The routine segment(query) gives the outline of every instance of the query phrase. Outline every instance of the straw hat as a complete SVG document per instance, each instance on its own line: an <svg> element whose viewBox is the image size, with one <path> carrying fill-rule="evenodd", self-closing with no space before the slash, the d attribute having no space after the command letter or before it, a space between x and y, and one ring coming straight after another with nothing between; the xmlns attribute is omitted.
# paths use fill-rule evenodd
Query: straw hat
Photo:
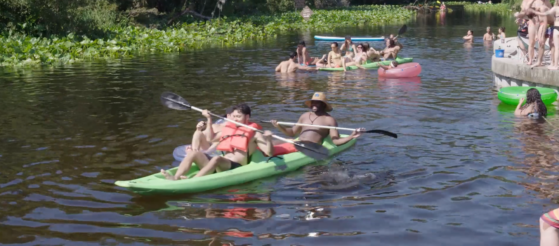
<svg viewBox="0 0 559 246"><path fill-rule="evenodd" d="M326 104L326 111L329 112L333 110L332 106L327 102L326 95L324 92L315 92L312 97L311 100L307 100L304 104L308 107L312 106L311 105L311 101L320 101Z"/></svg>

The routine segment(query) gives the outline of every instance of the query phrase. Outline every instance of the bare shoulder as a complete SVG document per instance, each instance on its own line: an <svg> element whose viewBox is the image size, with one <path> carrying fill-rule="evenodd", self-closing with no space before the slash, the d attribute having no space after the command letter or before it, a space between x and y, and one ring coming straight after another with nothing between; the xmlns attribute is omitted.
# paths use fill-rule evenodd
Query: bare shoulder
<svg viewBox="0 0 559 246"><path fill-rule="evenodd" d="M330 125L335 126L337 125L337 122L335 118L330 115L328 115L325 117L325 121Z"/></svg>

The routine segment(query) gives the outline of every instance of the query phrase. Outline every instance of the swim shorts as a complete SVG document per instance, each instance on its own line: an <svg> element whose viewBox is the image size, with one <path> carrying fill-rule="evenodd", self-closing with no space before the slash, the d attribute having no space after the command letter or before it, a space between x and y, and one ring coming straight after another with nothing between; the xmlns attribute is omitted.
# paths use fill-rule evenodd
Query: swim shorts
<svg viewBox="0 0 559 246"><path fill-rule="evenodd" d="M542 221L543 220L551 226L559 229L559 208L546 213L544 213L541 217Z"/></svg>

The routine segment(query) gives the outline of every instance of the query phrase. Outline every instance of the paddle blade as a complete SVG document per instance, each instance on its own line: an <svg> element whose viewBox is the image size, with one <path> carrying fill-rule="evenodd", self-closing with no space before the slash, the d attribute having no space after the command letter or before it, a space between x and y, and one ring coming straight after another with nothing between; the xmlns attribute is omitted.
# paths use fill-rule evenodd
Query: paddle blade
<svg viewBox="0 0 559 246"><path fill-rule="evenodd" d="M406 32L407 30L407 25L404 24L399 30L398 35L400 35Z"/></svg>
<svg viewBox="0 0 559 246"><path fill-rule="evenodd" d="M323 160L328 158L329 156L329 151L325 147L320 144L315 143L307 141L297 141L295 145L294 145L297 150L301 152L305 155L314 159L319 160Z"/></svg>
<svg viewBox="0 0 559 246"><path fill-rule="evenodd" d="M165 92L163 93L162 93L160 98L163 105L169 108L177 110L186 110L190 109L190 106L188 102L183 98L178 95L171 92Z"/></svg>
<svg viewBox="0 0 559 246"><path fill-rule="evenodd" d="M387 131L383 130L367 130L369 131L365 131L365 133L377 133L381 134L395 138L397 138L397 134Z"/></svg>

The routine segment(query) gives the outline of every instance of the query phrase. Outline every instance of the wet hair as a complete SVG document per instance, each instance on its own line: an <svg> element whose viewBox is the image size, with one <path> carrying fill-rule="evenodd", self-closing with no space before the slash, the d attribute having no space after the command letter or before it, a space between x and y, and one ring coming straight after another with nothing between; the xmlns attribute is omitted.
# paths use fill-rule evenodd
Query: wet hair
<svg viewBox="0 0 559 246"><path fill-rule="evenodd" d="M389 41L389 45L387 46L391 48L395 46L395 41L392 39L388 39Z"/></svg>
<svg viewBox="0 0 559 246"><path fill-rule="evenodd" d="M337 42L333 42L331 43L335 45L335 47L339 47L338 43Z"/></svg>
<svg viewBox="0 0 559 246"><path fill-rule="evenodd" d="M537 89L533 88L532 88L527 91L526 96L526 104L520 108L524 109L533 103L536 103L535 107L535 111L539 113L539 114L543 116L547 116L547 109L541 98L541 95Z"/></svg>
<svg viewBox="0 0 559 246"><path fill-rule="evenodd" d="M370 48L370 45L367 43L362 43L363 48L363 52L367 52Z"/></svg>
<svg viewBox="0 0 559 246"><path fill-rule="evenodd" d="M290 58L292 59L296 57L297 57L297 53L295 52L291 52L289 55Z"/></svg>
<svg viewBox="0 0 559 246"><path fill-rule="evenodd" d="M500 30L503 32L505 32L505 27L499 27L499 31Z"/></svg>
<svg viewBox="0 0 559 246"><path fill-rule="evenodd" d="M242 113L242 114L251 116L251 110L249 106L245 103L241 103L241 104L236 105L231 108L231 112L234 112L236 110Z"/></svg>
<svg viewBox="0 0 559 246"><path fill-rule="evenodd" d="M301 40L298 44L299 45L306 46L305 41Z"/></svg>
<svg viewBox="0 0 559 246"><path fill-rule="evenodd" d="M223 114L222 117L227 117L227 115L230 115L233 111L233 106L229 106L231 107L226 108L224 116Z"/></svg>
<svg viewBox="0 0 559 246"><path fill-rule="evenodd" d="M471 32L472 36L474 34L472 30L468 30L467 32Z"/></svg>

